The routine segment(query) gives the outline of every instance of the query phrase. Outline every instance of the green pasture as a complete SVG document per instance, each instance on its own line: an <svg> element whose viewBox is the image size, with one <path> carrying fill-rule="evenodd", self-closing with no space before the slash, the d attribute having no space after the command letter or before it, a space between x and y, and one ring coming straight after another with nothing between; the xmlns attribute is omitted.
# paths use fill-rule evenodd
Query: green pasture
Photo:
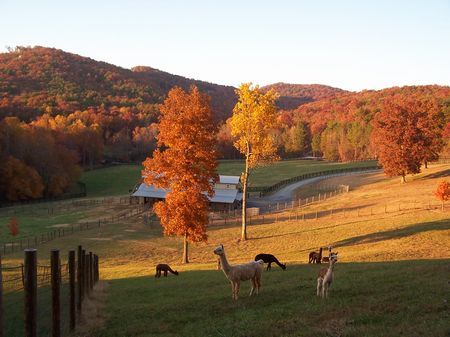
<svg viewBox="0 0 450 337"><path fill-rule="evenodd" d="M256 168L252 171L250 181L250 186L270 186L282 180L308 173L331 170L340 168L363 167L373 166L375 161L368 161L348 163L339 163L322 161L302 160L287 160L273 163L269 165ZM89 171L83 174L81 181L86 184L88 197L103 197L107 196L128 194L130 189L132 189L140 179L142 167L139 165L122 165ZM235 175L240 176L244 168L244 161L221 161L218 168L219 174L226 175Z"/></svg>
<svg viewBox="0 0 450 337"><path fill-rule="evenodd" d="M106 312L106 326L95 332L95 336L104 337L187 336L240 336L244 337L281 336L366 336L421 336L447 336L450 331L447 282L448 260L384 262L382 263L337 263L334 282L328 300L318 299L315 294L316 277L319 265L289 265L286 271L276 268L264 273L262 279L263 287L259 296L248 298L249 282L241 284L241 298L237 301L231 300L231 286L222 271L215 270L182 272L178 277L173 275L166 278L156 279L152 276L110 280Z"/></svg>
<svg viewBox="0 0 450 337"><path fill-rule="evenodd" d="M85 217L85 210L72 210L69 212L58 212L57 204L47 203L40 204L12 207L0 209L0 242L6 242L9 240L16 240L34 236L44 232L50 231L76 223ZM15 237L12 237L7 226L13 216L18 220L19 232ZM54 210L54 214L49 214L49 208Z"/></svg>

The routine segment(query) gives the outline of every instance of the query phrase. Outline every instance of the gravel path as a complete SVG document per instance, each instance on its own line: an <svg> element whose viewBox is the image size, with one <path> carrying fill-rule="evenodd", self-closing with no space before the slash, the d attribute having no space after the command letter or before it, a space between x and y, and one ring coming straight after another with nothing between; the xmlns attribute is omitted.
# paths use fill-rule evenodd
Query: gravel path
<svg viewBox="0 0 450 337"><path fill-rule="evenodd" d="M269 195L264 196L259 198L253 198L249 199L248 206L251 207L261 207L271 203L282 202L291 202L294 198L294 193L298 188L315 182L333 177L342 176L354 175L358 175L383 171L380 169L370 169L370 170L355 172L335 174L326 175L303 180L291 184L283 187L275 192Z"/></svg>

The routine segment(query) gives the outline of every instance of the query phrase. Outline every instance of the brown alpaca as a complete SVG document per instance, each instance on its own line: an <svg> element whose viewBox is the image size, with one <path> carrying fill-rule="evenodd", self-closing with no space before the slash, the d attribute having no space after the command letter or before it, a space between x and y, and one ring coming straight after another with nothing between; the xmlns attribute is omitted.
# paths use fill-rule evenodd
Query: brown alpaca
<svg viewBox="0 0 450 337"><path fill-rule="evenodd" d="M156 272L155 277L159 278L160 276L161 278L161 272L163 272L165 278L166 276L167 278L168 272L178 276L179 273L176 271L172 270L170 266L166 264L158 264L156 267Z"/></svg>
<svg viewBox="0 0 450 337"><path fill-rule="evenodd" d="M313 251L309 253L309 259L308 263L315 263L320 264L322 260L322 248L320 248L319 253Z"/></svg>
<svg viewBox="0 0 450 337"><path fill-rule="evenodd" d="M264 260L253 261L245 264L233 265L233 266L229 264L226 258L224 249L223 244L219 246L214 249L214 254L219 255L223 272L230 281L232 286L232 298L236 300L238 299L239 292L240 288L240 282L243 281L251 280L252 286L249 297L255 293L258 294L261 286L261 277L264 265Z"/></svg>
<svg viewBox="0 0 450 337"><path fill-rule="evenodd" d="M327 268L322 268L319 272L317 280L317 296L319 296L322 298L327 298L329 289L333 281L334 277L334 266L337 261L337 256L336 256L332 254L330 257L329 267Z"/></svg>

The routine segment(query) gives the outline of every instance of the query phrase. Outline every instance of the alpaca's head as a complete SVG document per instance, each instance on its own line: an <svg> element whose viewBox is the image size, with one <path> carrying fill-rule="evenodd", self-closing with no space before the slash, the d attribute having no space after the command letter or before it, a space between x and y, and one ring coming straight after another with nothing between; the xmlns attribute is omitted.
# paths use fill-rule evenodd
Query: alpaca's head
<svg viewBox="0 0 450 337"><path fill-rule="evenodd" d="M284 270L286 270L286 264L281 264L281 268Z"/></svg>
<svg viewBox="0 0 450 337"><path fill-rule="evenodd" d="M224 248L222 244L221 245L215 248L214 250L214 254L219 255L223 255L224 253Z"/></svg>
<svg viewBox="0 0 450 337"><path fill-rule="evenodd" d="M335 263L338 261L337 252L333 253L331 253L329 259L330 259L330 263L334 264Z"/></svg>
<svg viewBox="0 0 450 337"><path fill-rule="evenodd" d="M177 272L175 269L174 274L178 276L179 275L178 270Z"/></svg>

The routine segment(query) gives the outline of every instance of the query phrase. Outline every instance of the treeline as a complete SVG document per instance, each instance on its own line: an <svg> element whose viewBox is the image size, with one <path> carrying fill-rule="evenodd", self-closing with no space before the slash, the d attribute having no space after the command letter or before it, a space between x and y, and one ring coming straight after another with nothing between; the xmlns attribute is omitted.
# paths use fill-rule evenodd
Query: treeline
<svg viewBox="0 0 450 337"><path fill-rule="evenodd" d="M409 86L391 88L375 91L367 91L342 95L332 99L327 99L303 105L294 110L280 112L280 130L278 134L280 152L288 155L298 155L311 154L315 156L322 156L329 160L349 161L377 157L377 149L373 138L374 118L385 109L386 102L400 103L406 100L412 104L427 101L433 108L424 108L423 112L428 113L429 118L436 126L433 132L435 137L442 140L448 144L448 131L443 131L450 128L450 87L436 86ZM439 152L450 151L444 143ZM398 123L405 123L399 119Z"/></svg>

